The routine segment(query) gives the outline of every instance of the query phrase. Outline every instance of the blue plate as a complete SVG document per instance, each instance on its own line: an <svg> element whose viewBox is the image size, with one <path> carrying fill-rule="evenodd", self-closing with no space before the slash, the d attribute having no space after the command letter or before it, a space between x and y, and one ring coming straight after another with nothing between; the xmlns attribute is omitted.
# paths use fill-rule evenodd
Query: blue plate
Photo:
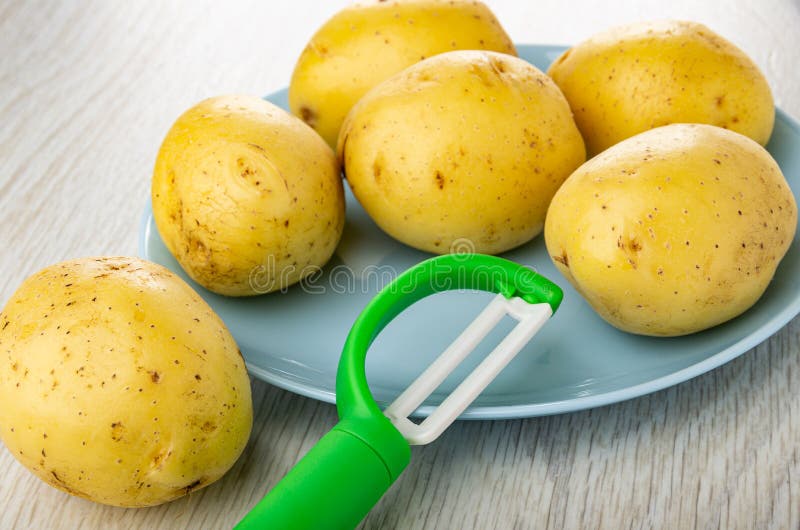
<svg viewBox="0 0 800 530"><path fill-rule="evenodd" d="M503 256L530 266L565 287L565 301L555 316L461 417L475 419L519 418L574 411L621 401L669 387L720 366L762 342L800 312L800 246L798 234L765 294L754 307L738 318L707 331L685 337L664 339L643 337L621 333L601 320L553 267L547 255L542 237ZM353 321L373 295L397 274L429 256L392 240L377 228L347 190L347 223L341 245L321 276L305 285L295 285L285 292L244 299L227 298L213 294L191 281L167 250L159 236L148 205L141 222L140 255L172 269L196 289L226 323L237 340L253 376L296 393L334 403L335 374L340 351ZM375 399L384 404L392 401L455 337L491 298L488 294L450 291L423 300L394 320L376 341L367 358L367 374ZM779 163L797 198L800 187L800 125L779 110L768 150ZM425 417L490 349L512 327L509 321L501 324L415 414ZM557 46L519 45L519 55L543 70L565 49ZM286 89L266 98L287 109Z"/></svg>

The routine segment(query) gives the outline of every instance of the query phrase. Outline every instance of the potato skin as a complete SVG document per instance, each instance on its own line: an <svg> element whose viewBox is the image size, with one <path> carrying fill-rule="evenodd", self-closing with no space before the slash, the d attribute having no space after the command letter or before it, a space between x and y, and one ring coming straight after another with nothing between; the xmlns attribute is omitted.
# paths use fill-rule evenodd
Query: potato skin
<svg viewBox="0 0 800 530"><path fill-rule="evenodd" d="M458 51L441 54L417 63L371 90L352 110L344 123L337 150L354 194L382 230L403 243L422 250L439 254L450 252L454 245L485 253L499 253L525 243L542 231L546 210L554 193L567 176L585 160L584 146L567 103L553 81L526 61L508 55L481 51Z"/></svg>
<svg viewBox="0 0 800 530"><path fill-rule="evenodd" d="M761 146L738 133L703 124L672 124L643 133L619 143L588 161L570 176L552 200L545 227L546 246L556 266L599 315L620 330L646 335L673 336L697 332L731 319L751 307L764 292L793 239L798 219L795 199L777 164Z"/></svg>
<svg viewBox="0 0 800 530"><path fill-rule="evenodd" d="M598 34L568 50L552 64L548 71L569 101L591 156L624 139L649 129L672 123L704 123L730 129L745 135L766 146L774 125L774 103L767 81L753 61L734 45L703 25L693 22L668 20L635 24L613 28Z"/></svg>
<svg viewBox="0 0 800 530"><path fill-rule="evenodd" d="M404 0L359 2L345 8L336 14L317 31L298 59L289 86L289 103L291 111L312 126L331 146L335 146L340 127L348 111L370 88L422 59L447 51L466 49L484 49L516 55L514 45L493 14L481 1Z"/></svg>
<svg viewBox="0 0 800 530"><path fill-rule="evenodd" d="M248 440L252 422L250 383L243 360L231 335L209 306L181 279L161 266L135 258L84 258L47 267L25 280L0 314L0 434L10 452L43 481L71 494L105 504L134 507L159 504L201 488L220 478L234 464Z"/></svg>
<svg viewBox="0 0 800 530"><path fill-rule="evenodd" d="M152 202L155 221L164 243L190 277L209 290L228 296L249 296L285 288L312 273L327 262L333 253L343 231L345 205L340 170L333 152L316 133L298 119L272 104L254 96L221 96L202 101L180 116L167 135L159 151L152 180Z"/></svg>

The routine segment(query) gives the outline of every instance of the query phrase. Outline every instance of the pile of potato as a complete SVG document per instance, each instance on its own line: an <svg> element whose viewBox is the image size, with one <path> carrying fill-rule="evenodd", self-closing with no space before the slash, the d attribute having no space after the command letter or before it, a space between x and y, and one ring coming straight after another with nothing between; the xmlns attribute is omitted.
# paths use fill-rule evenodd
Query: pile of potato
<svg viewBox="0 0 800 530"><path fill-rule="evenodd" d="M152 206L159 233L184 270L201 285L222 295L247 296L283 289L316 271L332 257L346 223L342 173L353 194L380 228L400 242L428 252L447 253L465 239L476 252L499 253L527 243L542 232L555 265L604 319L622 330L648 335L681 335L714 326L745 311L761 296L795 235L798 208L779 167L764 148L772 130L775 111L769 87L754 63L733 45L700 24L671 21L638 24L604 31L565 52L545 74L517 56L512 42L488 7L476 1L407 0L366 2L343 9L318 30L298 60L288 92L291 114L254 96L219 96L199 103L179 117L161 144L152 179ZM25 281L0 315L0 435L14 455L42 479L61 489L99 502L127 506L157 505L215 481L234 463L248 439L252 418L249 382L241 355L223 323L189 286L162 267L132 258L97 258L66 262L41 271Z"/></svg>
<svg viewBox="0 0 800 530"><path fill-rule="evenodd" d="M299 57L289 89L290 114L252 97L215 98L201 103L178 120L162 146L153 180L153 203L156 223L166 244L190 276L207 288L226 295L251 295L282 289L318 269L329 260L343 231L344 205L340 171L358 201L381 229L401 243L432 253L450 253L458 241L477 252L498 254L528 242L544 230L548 250L557 267L601 316L620 329L650 335L680 335L704 329L739 315L761 296L793 238L797 222L794 198L776 163L763 148L772 133L775 109L768 84L754 63L735 46L698 23L675 21L641 23L607 30L564 52L545 74L516 56L514 46L492 13L481 2L410 0L358 3L339 12L318 30Z"/></svg>
<svg viewBox="0 0 800 530"><path fill-rule="evenodd" d="M795 199L778 165L764 148L772 132L775 110L769 86L755 64L739 49L704 26L692 22L666 21L620 27L605 31L566 51L548 70L568 100L592 158L572 174L556 194L550 206L545 227L546 246L556 266L604 320L623 330L646 335L673 336L697 332L730 319L750 308L764 292L793 239L798 219Z"/></svg>

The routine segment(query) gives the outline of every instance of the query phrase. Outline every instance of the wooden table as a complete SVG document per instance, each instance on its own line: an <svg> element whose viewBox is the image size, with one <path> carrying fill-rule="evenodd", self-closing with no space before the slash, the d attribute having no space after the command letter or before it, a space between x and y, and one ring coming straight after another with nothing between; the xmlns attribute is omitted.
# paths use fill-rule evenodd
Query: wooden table
<svg viewBox="0 0 800 530"><path fill-rule="evenodd" d="M5 1L0 3L0 218L2 228L0 300L4 303L27 274L63 259L98 254L135 254L139 218L149 194L149 180L158 145L171 123L184 109L207 96L236 92L264 94L286 85L295 60L312 32L344 2L294 0L290 2L185 0L169 2L89 1ZM800 516L800 319L796 319L760 346L724 366L694 380L642 398L580 413L512 421L458 422L431 446L416 448L409 469L365 520L363 528L570 528L799 528ZM0 450L0 528L226 528L232 526L336 420L334 407L252 381L256 417L251 441L235 467L218 483L169 504L147 509L119 509L73 498L42 483L18 464L5 449ZM778 104L795 117L800 116L800 7L796 0L710 2L647 0L632 7L619 0L567 2L561 0L497 1L491 6L516 42L571 43L613 24L640 19L679 17L702 21L743 48L759 64L771 82Z"/></svg>

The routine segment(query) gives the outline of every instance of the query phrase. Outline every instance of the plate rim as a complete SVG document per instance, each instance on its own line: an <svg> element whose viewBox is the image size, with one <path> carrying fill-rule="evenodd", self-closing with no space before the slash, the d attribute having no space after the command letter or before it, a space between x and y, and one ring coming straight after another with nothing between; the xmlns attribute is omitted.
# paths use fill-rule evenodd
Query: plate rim
<svg viewBox="0 0 800 530"><path fill-rule="evenodd" d="M590 409L621 402L651 394L687 381L711 371L750 351L779 331L800 313L800 295L771 317L754 332L749 334L722 350L701 361L684 368L645 382L612 391L550 402L510 405L470 406L459 416L458 420L490 420L515 419L553 415ZM335 405L335 393L319 387L283 377L245 360L248 371L251 375L267 383L302 396ZM148 260L147 243L151 237L152 202L149 196L139 222L138 254ZM517 49L523 48L554 52L567 50L569 45L515 43ZM785 123L800 137L800 123L789 114L776 106L776 123L780 120ZM420 417L428 416L438 406L426 405L417 409L413 415ZM282 87L263 97L267 99L287 90ZM789 248L795 246L796 239Z"/></svg>

